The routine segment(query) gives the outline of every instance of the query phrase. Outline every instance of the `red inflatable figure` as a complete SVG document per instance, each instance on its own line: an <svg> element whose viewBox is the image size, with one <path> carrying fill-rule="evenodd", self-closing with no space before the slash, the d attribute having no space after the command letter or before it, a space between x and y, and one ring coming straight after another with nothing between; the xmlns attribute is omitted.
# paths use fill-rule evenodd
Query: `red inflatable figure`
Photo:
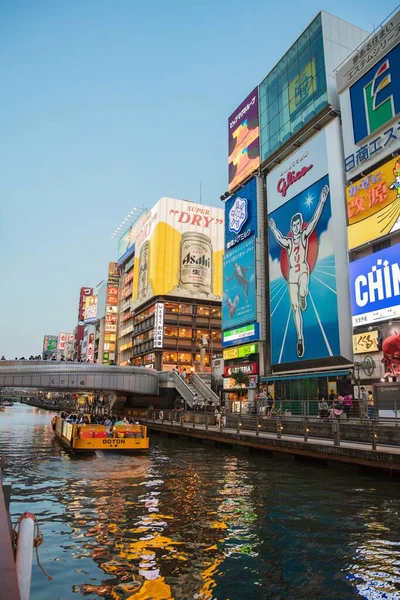
<svg viewBox="0 0 400 600"><path fill-rule="evenodd" d="M400 334L395 334L390 336L385 339L382 345L383 357L382 362L385 366L386 371L385 376L396 376L400 375Z"/></svg>

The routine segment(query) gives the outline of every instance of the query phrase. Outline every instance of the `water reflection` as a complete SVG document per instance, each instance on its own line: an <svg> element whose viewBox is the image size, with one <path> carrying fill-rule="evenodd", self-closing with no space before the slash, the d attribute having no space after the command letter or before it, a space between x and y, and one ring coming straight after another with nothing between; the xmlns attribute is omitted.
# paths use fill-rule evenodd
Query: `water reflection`
<svg viewBox="0 0 400 600"><path fill-rule="evenodd" d="M14 485L12 510L14 517L27 509L38 515L45 538L40 558L54 579L48 584L35 565L33 573L32 600L85 598L126 599L192 599L303 599L400 598L400 574L398 513L400 509L399 483L269 459L263 456L237 454L191 443L153 437L149 456L127 457L103 453L88 457L74 457L65 452L53 436L50 426L51 414L20 405L0 415L0 452L7 458L7 477Z"/></svg>

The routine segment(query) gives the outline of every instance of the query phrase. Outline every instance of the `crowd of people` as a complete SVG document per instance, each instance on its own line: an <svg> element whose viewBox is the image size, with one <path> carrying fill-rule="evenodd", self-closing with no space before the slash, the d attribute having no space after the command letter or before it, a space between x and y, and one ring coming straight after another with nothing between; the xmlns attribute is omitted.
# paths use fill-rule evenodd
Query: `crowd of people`
<svg viewBox="0 0 400 600"><path fill-rule="evenodd" d="M347 390L342 396L341 392L337 394L331 389L328 399L328 403L324 396L320 396L318 404L318 413L320 418L341 418L342 414L346 415L346 418L349 418L353 405L353 396ZM360 418L372 418L374 413L374 401L372 392L366 392L365 387L360 387L359 400L359 408L360 414L355 416L360 416Z"/></svg>
<svg viewBox="0 0 400 600"><path fill-rule="evenodd" d="M139 424L133 418L129 417L116 416L105 414L104 415L98 414L90 414L79 412L74 412L67 414L64 410L60 414L61 418L72 424L84 424L103 425L107 427L111 427L121 425L130 425Z"/></svg>

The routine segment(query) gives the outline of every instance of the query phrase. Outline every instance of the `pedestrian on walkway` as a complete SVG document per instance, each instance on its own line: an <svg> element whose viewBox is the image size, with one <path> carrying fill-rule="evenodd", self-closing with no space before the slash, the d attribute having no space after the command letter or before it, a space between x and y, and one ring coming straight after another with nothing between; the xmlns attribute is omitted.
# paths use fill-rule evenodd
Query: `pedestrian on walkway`
<svg viewBox="0 0 400 600"><path fill-rule="evenodd" d="M368 396L368 415L370 419L373 419L374 417L374 399L373 395L371 391L369 391Z"/></svg>
<svg viewBox="0 0 400 600"><path fill-rule="evenodd" d="M360 403L360 418L363 419L367 419L368 417L368 396L364 386L363 388L363 385L360 389L359 399Z"/></svg>

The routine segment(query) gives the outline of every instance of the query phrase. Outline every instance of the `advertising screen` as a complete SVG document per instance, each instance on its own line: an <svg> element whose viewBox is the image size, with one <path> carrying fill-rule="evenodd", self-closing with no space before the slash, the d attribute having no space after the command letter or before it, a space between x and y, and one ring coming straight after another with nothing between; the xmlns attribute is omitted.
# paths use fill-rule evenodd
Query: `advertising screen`
<svg viewBox="0 0 400 600"><path fill-rule="evenodd" d="M333 245L331 203L330 199L329 176L325 176L269 214L269 261L271 318L270 316L272 363L275 364L340 355L335 262Z"/></svg>
<svg viewBox="0 0 400 600"><path fill-rule="evenodd" d="M247 240L227 251L224 256L224 271L223 292L222 315L222 329L229 329L235 326L251 322L256 319L255 252L255 236Z"/></svg>
<svg viewBox="0 0 400 600"><path fill-rule="evenodd" d="M396 231L400 230L400 157L396 157L361 179L346 188L347 215L348 221L348 241L350 250Z"/></svg>
<svg viewBox="0 0 400 600"><path fill-rule="evenodd" d="M163 197L142 220L136 237L135 250L135 262L132 298L132 308L136 308L153 296L170 294L174 296L215 300L222 300L222 260L224 245L224 211L220 208L215 208L186 201Z"/></svg>
<svg viewBox="0 0 400 600"><path fill-rule="evenodd" d="M84 319L84 323L86 324L95 322L97 319L97 315L98 295L93 295L86 298L85 302Z"/></svg>
<svg viewBox="0 0 400 600"><path fill-rule="evenodd" d="M257 236L257 179L253 178L234 195L225 202L225 248L228 249L253 236Z"/></svg>
<svg viewBox="0 0 400 600"><path fill-rule="evenodd" d="M351 305L353 326L357 326L400 317L400 243L353 262L349 264Z"/></svg>
<svg viewBox="0 0 400 600"><path fill-rule="evenodd" d="M228 190L232 191L246 178L254 172L260 164L259 120L258 93L258 88L255 88L251 94L247 97L229 118L228 123L228 147L229 151L228 166Z"/></svg>

